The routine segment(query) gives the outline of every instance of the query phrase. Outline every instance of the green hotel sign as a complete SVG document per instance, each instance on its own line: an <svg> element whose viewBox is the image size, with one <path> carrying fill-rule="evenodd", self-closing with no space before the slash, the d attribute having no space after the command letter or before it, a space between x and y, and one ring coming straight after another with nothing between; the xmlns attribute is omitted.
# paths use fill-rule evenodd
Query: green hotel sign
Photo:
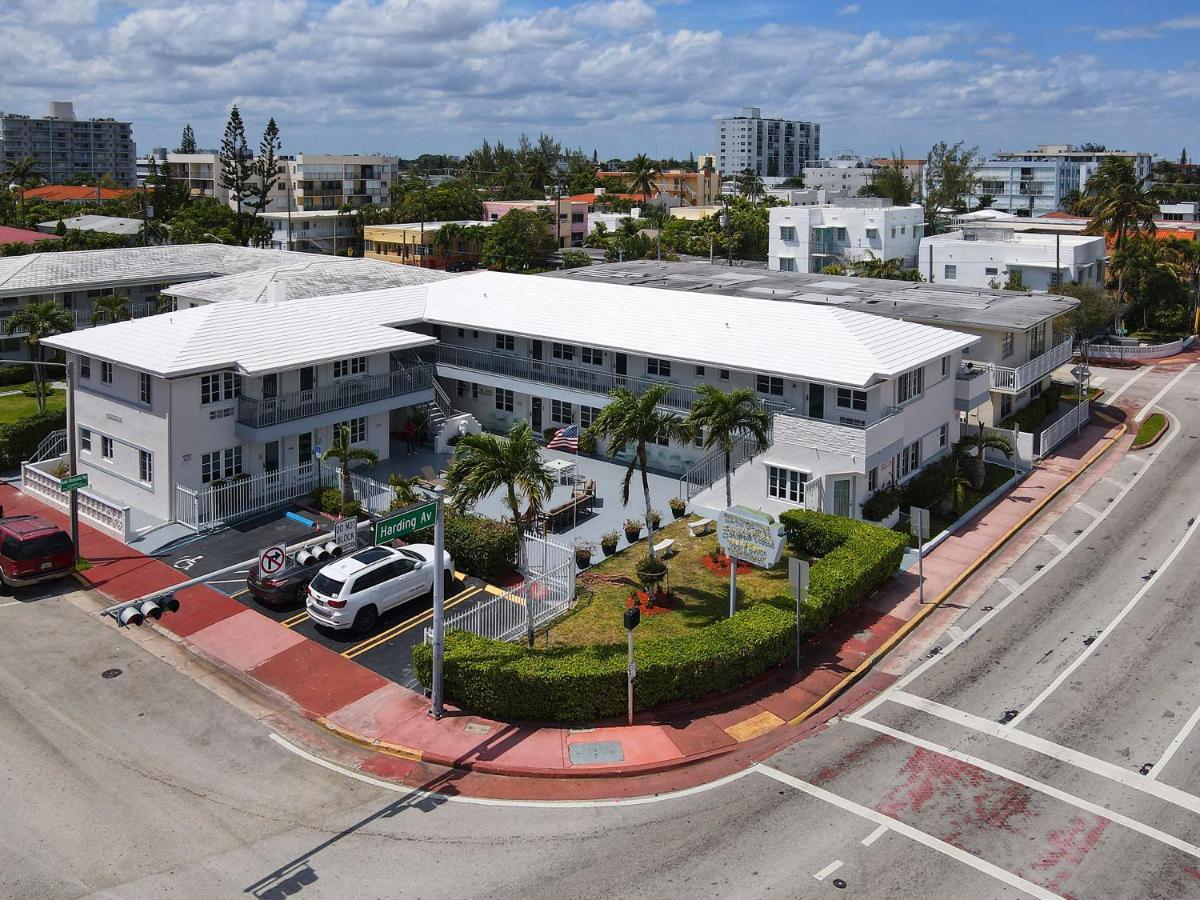
<svg viewBox="0 0 1200 900"><path fill-rule="evenodd" d="M60 480L60 491L66 493L75 491L88 486L89 482L87 473L82 473L64 478Z"/></svg>
<svg viewBox="0 0 1200 900"><path fill-rule="evenodd" d="M391 514L375 523L375 544L382 544L392 540L404 537L416 531L431 527L435 524L437 505L435 501Z"/></svg>

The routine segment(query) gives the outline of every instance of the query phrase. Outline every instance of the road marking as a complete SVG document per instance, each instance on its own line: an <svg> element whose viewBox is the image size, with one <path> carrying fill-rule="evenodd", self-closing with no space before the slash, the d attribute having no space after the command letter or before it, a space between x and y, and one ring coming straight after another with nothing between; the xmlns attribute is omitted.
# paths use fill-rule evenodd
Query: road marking
<svg viewBox="0 0 1200 900"><path fill-rule="evenodd" d="M1007 588L1011 592L1021 591L1022 585L1014 579L1007 576L997 578L998 583Z"/></svg>
<svg viewBox="0 0 1200 900"><path fill-rule="evenodd" d="M1042 537L1060 553L1066 552L1068 548L1068 544L1059 537L1048 532L1042 534Z"/></svg>
<svg viewBox="0 0 1200 900"><path fill-rule="evenodd" d="M23 604L25 601L18 600L8 601L9 602L0 603L0 608Z"/></svg>
<svg viewBox="0 0 1200 900"><path fill-rule="evenodd" d="M1097 518L1101 516L1100 512L1081 502L1074 503L1076 509L1078 509L1093 518Z"/></svg>
<svg viewBox="0 0 1200 900"><path fill-rule="evenodd" d="M1031 896L1048 900L1058 900L1058 896L1050 891L979 857L903 822L763 764L757 764L752 768L767 776L825 802L886 827L919 843Z"/></svg>
<svg viewBox="0 0 1200 900"><path fill-rule="evenodd" d="M1200 848L1144 823L1100 805L980 758L914 736L890 727L855 716L846 718L854 723L938 754L952 758L986 771L1123 826L1200 860Z"/></svg>
<svg viewBox="0 0 1200 900"><path fill-rule="evenodd" d="M441 801L482 806L549 809L581 809L646 805L689 797L726 786L752 773L755 769L747 768L707 783L676 791L659 794L607 800L577 800L573 801L533 800L508 800L472 797L456 794L448 795L384 781L340 766L323 759L291 743L276 733L270 733L270 738L278 745L303 759L335 773L390 792L403 794L414 799L431 798Z"/></svg>
<svg viewBox="0 0 1200 900"><path fill-rule="evenodd" d="M411 629L424 622L432 619L433 611L428 610L390 628L349 648L340 654L344 657L352 659L389 641L403 632ZM450 602L444 603L444 608L448 609L481 592L482 588L472 588L459 594Z"/></svg>
<svg viewBox="0 0 1200 900"><path fill-rule="evenodd" d="M1145 367L1136 375L1124 384L1113 394L1105 401L1107 405L1114 405L1119 398L1135 383L1151 371L1153 371L1153 367Z"/></svg>
<svg viewBox="0 0 1200 900"><path fill-rule="evenodd" d="M923 661L920 665L908 672L862 707L858 713L865 716L886 700L889 693L894 690L901 690L930 668L946 658L954 650L970 639L1042 577L1052 570L1062 560L1068 558L1069 553L1061 553L1054 557L1015 591L1007 597L995 604L993 609L987 612L959 638L951 641L940 653ZM1147 463L1133 474L1127 484L1121 488L1112 503L1107 504L1099 516L1085 527L1068 546L1068 550L1072 550L1089 538L1092 531L1097 528L1118 505L1150 468L1165 456L1160 452L1151 457ZM1159 444L1164 449L1180 432L1179 427L1168 429L1167 436Z"/></svg>
<svg viewBox="0 0 1200 900"><path fill-rule="evenodd" d="M814 872L814 878L819 881L822 881L842 867L843 863L841 860L835 860L815 874Z"/></svg>
<svg viewBox="0 0 1200 900"><path fill-rule="evenodd" d="M1191 363L1181 371L1156 394L1149 402L1145 404L1134 418L1134 423L1140 423L1169 390L1196 367L1197 363Z"/></svg>
<svg viewBox="0 0 1200 900"><path fill-rule="evenodd" d="M889 830L888 826L881 824L865 838L863 838L861 842L863 846L869 847Z"/></svg>
<svg viewBox="0 0 1200 900"><path fill-rule="evenodd" d="M894 702L1061 761L1200 815L1200 798L1171 786L1148 780L1139 773L1006 725L899 690L888 698ZM849 721L858 721L850 715Z"/></svg>
<svg viewBox="0 0 1200 900"><path fill-rule="evenodd" d="M309 618L307 610L302 612L282 621L280 624L288 628L292 628L300 624Z"/></svg>
<svg viewBox="0 0 1200 900"><path fill-rule="evenodd" d="M1097 636L1095 640L1084 648L1076 657L1045 689L1012 720L1011 724L1014 728L1023 721L1068 678L1076 671L1116 628L1166 571L1187 545L1189 539L1200 526L1200 517L1193 519L1183 537L1163 562L1118 614Z"/></svg>
<svg viewBox="0 0 1200 900"><path fill-rule="evenodd" d="M1200 719L1200 708L1196 709L1168 746L1162 757L1155 763L1147 774L1152 779L1156 779L1161 772L1162 768L1168 763L1196 726Z"/></svg>
<svg viewBox="0 0 1200 900"><path fill-rule="evenodd" d="M250 593L249 589L244 589L237 592L231 595L230 594L231 598L235 599Z"/></svg>

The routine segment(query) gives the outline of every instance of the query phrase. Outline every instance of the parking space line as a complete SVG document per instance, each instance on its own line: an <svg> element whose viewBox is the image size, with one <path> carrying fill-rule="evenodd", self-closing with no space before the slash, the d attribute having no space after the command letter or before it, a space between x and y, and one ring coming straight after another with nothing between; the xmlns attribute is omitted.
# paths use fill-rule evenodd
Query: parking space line
<svg viewBox="0 0 1200 900"><path fill-rule="evenodd" d="M394 626L343 651L341 656L352 659L383 644L402 633L432 619L433 614L432 610L428 610ZM446 603L444 608L448 609L463 602L481 592L482 588L472 588L461 593L450 602Z"/></svg>
<svg viewBox="0 0 1200 900"><path fill-rule="evenodd" d="M1200 708L1197 708L1171 742L1161 758L1154 764L1148 773L1149 778L1157 779L1163 768L1171 759L1200 721Z"/></svg>
<svg viewBox="0 0 1200 900"><path fill-rule="evenodd" d="M307 610L306 610L288 619L284 620L280 623L285 627L292 628L302 623L309 618Z"/></svg>
<svg viewBox="0 0 1200 900"><path fill-rule="evenodd" d="M1065 552L1069 549L1067 543L1057 536L1048 532L1046 532L1041 536L1059 552Z"/></svg>
<svg viewBox="0 0 1200 900"><path fill-rule="evenodd" d="M842 867L843 863L841 860L834 860L833 862L814 874L814 878L819 881L822 881Z"/></svg>
<svg viewBox="0 0 1200 900"><path fill-rule="evenodd" d="M885 825L880 825L866 837L862 839L861 844L870 847L878 838L882 836L888 831L888 827Z"/></svg>

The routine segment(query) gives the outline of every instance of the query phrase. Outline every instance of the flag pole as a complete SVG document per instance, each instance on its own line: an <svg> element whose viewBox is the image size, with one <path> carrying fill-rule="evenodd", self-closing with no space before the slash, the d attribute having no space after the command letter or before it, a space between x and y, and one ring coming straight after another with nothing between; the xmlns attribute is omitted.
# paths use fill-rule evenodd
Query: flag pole
<svg viewBox="0 0 1200 900"><path fill-rule="evenodd" d="M576 435L575 466L573 472L572 499L573 501L579 476L578 467L581 440L582 436L582 428L581 423ZM573 503L573 518L572 535L573 539L577 525L578 509L578 503Z"/></svg>

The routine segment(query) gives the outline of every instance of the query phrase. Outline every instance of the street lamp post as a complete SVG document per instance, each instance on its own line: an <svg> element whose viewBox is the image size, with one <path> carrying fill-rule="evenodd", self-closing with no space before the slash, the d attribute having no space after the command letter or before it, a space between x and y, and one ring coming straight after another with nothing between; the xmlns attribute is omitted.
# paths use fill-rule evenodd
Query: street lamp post
<svg viewBox="0 0 1200 900"><path fill-rule="evenodd" d="M728 266L732 267L733 263L732 258L732 246L730 238L730 218L727 205L722 211L720 217L720 222L724 233L727 250Z"/></svg>

